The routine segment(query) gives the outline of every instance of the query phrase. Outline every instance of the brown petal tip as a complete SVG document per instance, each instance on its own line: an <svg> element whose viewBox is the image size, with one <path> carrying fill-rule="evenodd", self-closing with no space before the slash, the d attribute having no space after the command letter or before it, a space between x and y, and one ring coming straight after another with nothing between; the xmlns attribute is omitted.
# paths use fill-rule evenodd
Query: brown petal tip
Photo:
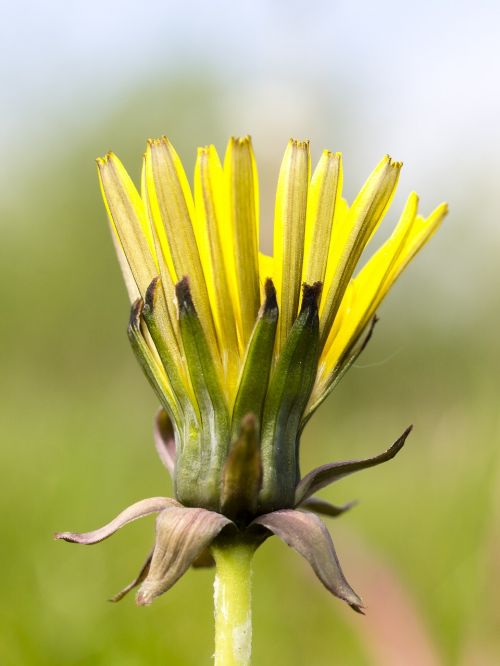
<svg viewBox="0 0 500 666"><path fill-rule="evenodd" d="M138 298L133 304L131 308L130 314L129 325L129 330L137 330L140 326L140 318L143 310L144 304L142 298Z"/></svg>
<svg viewBox="0 0 500 666"><path fill-rule="evenodd" d="M318 304L322 289L323 285L319 280L311 285L304 283L302 287L303 291L301 310L301 313L307 309L315 311L318 309Z"/></svg>
<svg viewBox="0 0 500 666"><path fill-rule="evenodd" d="M276 290L272 278L267 278L264 286L265 298L263 306L263 312L267 313L278 308Z"/></svg>
<svg viewBox="0 0 500 666"><path fill-rule="evenodd" d="M158 288L161 284L160 277L156 276L151 282L148 287L145 296L145 305L149 310L154 311L156 301L158 293Z"/></svg>
<svg viewBox="0 0 500 666"><path fill-rule="evenodd" d="M194 308L188 276L184 276L175 286L176 298L177 298L178 306L180 311L187 311L194 310Z"/></svg>

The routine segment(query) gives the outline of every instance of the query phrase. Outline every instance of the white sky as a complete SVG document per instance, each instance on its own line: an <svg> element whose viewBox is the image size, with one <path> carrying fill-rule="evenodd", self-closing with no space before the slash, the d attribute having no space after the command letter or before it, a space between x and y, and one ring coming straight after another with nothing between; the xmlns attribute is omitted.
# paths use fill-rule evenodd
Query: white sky
<svg viewBox="0 0 500 666"><path fill-rule="evenodd" d="M91 90L93 98L111 96L147 71L174 71L186 63L213 69L219 77L242 87L242 78L248 86L279 83L280 89L317 80L328 86L328 81L341 82L341 91L361 102L376 135L404 144L409 129L403 120L413 117L413 140L426 142L427 135L433 143L433 154L439 159L438 151L453 151L457 156L470 149L494 157L500 136L498 125L500 106L499 68L500 60L500 2L416 2L386 1L314 2L258 1L243 3L224 1L205 1L70 0L42 2L20 1L3 5L0 40L4 54L1 59L2 135L17 133L33 119L33 109L70 108L81 104Z"/></svg>
<svg viewBox="0 0 500 666"><path fill-rule="evenodd" d="M481 203L481 223L497 230L500 209L495 190L500 171L499 151L500 141L500 1L480 2L415 0L343 1L221 1L55 0L43 3L23 0L4 4L0 26L1 113L0 138L6 149L60 128L81 122L82 114L93 116L104 113L142 78L158 75L158 80L185 70L207 72L222 84L223 93L216 102L228 134L252 132L257 147L275 143L281 150L288 135L310 136L319 147L348 151L355 172L365 175L385 151L405 161L405 188L427 192L428 209L446 197L453 207L475 209Z"/></svg>

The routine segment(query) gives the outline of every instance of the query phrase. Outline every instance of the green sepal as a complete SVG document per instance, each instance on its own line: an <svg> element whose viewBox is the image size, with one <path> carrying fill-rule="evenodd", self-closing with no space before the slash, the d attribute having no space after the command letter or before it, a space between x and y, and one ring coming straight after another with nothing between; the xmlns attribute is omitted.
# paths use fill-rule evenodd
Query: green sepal
<svg viewBox="0 0 500 666"><path fill-rule="evenodd" d="M142 314L159 355L160 359L169 379L173 389L179 402L184 407L187 400L187 394L171 351L168 346L165 335L163 331L164 321L169 315L161 282L159 277L155 277L150 284L146 292L144 305Z"/></svg>
<svg viewBox="0 0 500 666"><path fill-rule="evenodd" d="M218 509L222 468L224 464L230 439L229 435L230 423L227 405L214 362L203 329L192 300L188 279L184 277L176 286L176 293L179 311L179 322L184 352L193 389L198 405L201 420L200 437L187 439L177 460L175 484L176 496L183 504L211 509Z"/></svg>
<svg viewBox="0 0 500 666"><path fill-rule="evenodd" d="M301 432L311 417L317 409L337 386L345 375L365 349L372 337L376 325L379 320L375 314L369 323L367 332L362 331L345 351L330 374L326 387L320 395L312 402L308 406L301 424Z"/></svg>
<svg viewBox="0 0 500 666"><path fill-rule="evenodd" d="M319 356L319 330L318 301L322 285L318 282L311 286L304 284L301 310L289 334L271 378L265 402L261 434L261 446L263 466L263 484L259 499L259 511L269 511L294 506L294 497L295 489L300 477L298 451L301 421L315 381Z"/></svg>
<svg viewBox="0 0 500 666"><path fill-rule="evenodd" d="M222 473L221 494L221 509L222 513L237 522L244 521L255 514L258 495L262 480L262 465L257 417L253 414L247 414L241 421L239 437L232 444Z"/></svg>
<svg viewBox="0 0 500 666"><path fill-rule="evenodd" d="M179 412L167 385L161 369L153 353L145 340L141 326L141 317L144 303L142 299L138 299L134 303L132 307L127 331L130 342L135 355L145 374L165 410L173 421L178 425L180 422L180 417Z"/></svg>
<svg viewBox="0 0 500 666"><path fill-rule="evenodd" d="M142 314L159 355L161 361L171 385L178 411L182 416L181 430L179 439L181 447L190 438L196 438L200 430L200 421L196 403L188 394L185 383L186 379L182 377L171 350L168 345L164 329L165 323L169 315L165 298L160 278L156 276L150 284L146 292L144 305Z"/></svg>
<svg viewBox="0 0 500 666"><path fill-rule="evenodd" d="M268 278L265 284L265 299L253 330L240 379L232 417L232 438L237 438L243 417L250 413L255 415L258 421L257 428L261 422L263 407L268 385L272 364L278 317L278 308L275 288L272 280Z"/></svg>

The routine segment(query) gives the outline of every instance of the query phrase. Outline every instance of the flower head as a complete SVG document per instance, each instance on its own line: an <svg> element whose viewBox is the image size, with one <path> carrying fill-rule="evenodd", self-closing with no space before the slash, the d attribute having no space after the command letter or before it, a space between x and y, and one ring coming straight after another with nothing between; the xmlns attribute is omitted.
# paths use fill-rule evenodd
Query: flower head
<svg viewBox="0 0 500 666"><path fill-rule="evenodd" d="M384 454L366 460L334 463L318 468L300 479L298 442L307 421L364 348L372 332L377 307L404 268L439 226L447 211L444 203L426 218L418 214L418 195L411 193L393 234L358 271L359 259L391 205L402 165L386 156L380 161L350 206L342 196L342 155L324 151L312 175L309 142L291 140L285 152L277 184L273 257L258 252L259 212L257 171L250 138L230 139L223 165L213 145L198 150L192 193L177 153L167 138L148 141L139 193L118 158L112 154L98 160L99 177L116 247L132 305L128 332L132 347L162 405L155 424L155 438L160 456L174 478L175 500L155 498L134 504L103 529L87 534L61 533L60 539L94 544L127 522L147 513L158 512L156 547L133 585L142 583L137 600L144 604L170 587L191 564L210 561L206 550L223 530L258 544L274 532L307 559L326 587L359 611L362 603L342 575L329 533L314 512L336 517L348 507L335 507L313 496L319 489L355 471L392 459L403 445L410 428Z"/></svg>

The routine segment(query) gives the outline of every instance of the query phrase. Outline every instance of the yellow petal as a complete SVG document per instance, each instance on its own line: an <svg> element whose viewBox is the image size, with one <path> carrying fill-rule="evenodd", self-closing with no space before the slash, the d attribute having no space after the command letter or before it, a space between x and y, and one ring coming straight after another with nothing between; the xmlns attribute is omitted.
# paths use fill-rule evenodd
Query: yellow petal
<svg viewBox="0 0 500 666"><path fill-rule="evenodd" d="M338 312L334 325L323 351L324 363L324 373L328 375L344 352L359 335L373 315L388 288L384 290L383 286L392 268L395 264L401 252L415 222L418 208L418 196L413 192L408 199L399 222L391 236L371 258L362 269L354 280L350 283ZM341 321L337 326L337 319Z"/></svg>
<svg viewBox="0 0 500 666"><path fill-rule="evenodd" d="M139 194L119 159L114 154L110 153L104 157L97 160L99 180L103 197L110 222L117 235L139 292L143 298L151 281L158 272L153 241L144 206Z"/></svg>
<svg viewBox="0 0 500 666"><path fill-rule="evenodd" d="M448 204L442 203L426 218L418 216L405 242L403 250L387 278L387 285L384 286L386 292L404 269L417 253L428 241L437 230L441 224L448 212Z"/></svg>
<svg viewBox="0 0 500 666"><path fill-rule="evenodd" d="M141 195L152 232L163 293L166 306L168 313L168 331L166 331L167 343L177 361L180 352L180 333L177 312L174 283L175 273L164 227L161 225L155 226L151 211L147 194L146 169L146 159L144 155L141 176ZM177 352L173 349L174 343L177 348Z"/></svg>
<svg viewBox="0 0 500 666"><path fill-rule="evenodd" d="M289 140L281 166L277 189L274 228L274 279L278 298L279 312L278 328L276 344L278 353L284 344L297 315L300 300L308 190L310 175L310 154L308 141Z"/></svg>
<svg viewBox="0 0 500 666"><path fill-rule="evenodd" d="M206 285L193 227L194 207L190 190L184 170L177 154L168 139L164 137L157 140L149 140L146 153L146 184L149 207L156 231L161 243L162 235L162 228L164 229L177 281L188 275L195 306L209 344L215 357L219 357L214 324Z"/></svg>
<svg viewBox="0 0 500 666"><path fill-rule="evenodd" d="M437 229L447 213L447 207L442 203L427 219L417 216L418 196L412 192L407 202L399 223L392 235L367 263L350 285L352 292L349 311L343 314L342 325L333 339L329 339L325 347L324 368L325 375L329 374L344 352L355 343L375 313L381 302L397 278L415 255ZM345 309L343 302L338 315Z"/></svg>
<svg viewBox="0 0 500 666"><path fill-rule="evenodd" d="M224 170L229 201L229 215L232 233L232 242L235 271L234 275L238 297L237 321L241 343L245 349L251 335L260 306L259 268L258 263L258 184L256 167L250 137L231 138L228 144L224 162Z"/></svg>
<svg viewBox="0 0 500 666"><path fill-rule="evenodd" d="M267 279L269 278L273 279L274 273L274 258L263 253L259 251L259 270L261 287L265 285Z"/></svg>
<svg viewBox="0 0 500 666"><path fill-rule="evenodd" d="M320 160L313 174L308 195L305 242L304 251L304 258L303 281L311 285L317 281L324 282L333 221L336 208L342 192L342 154L324 151Z"/></svg>
<svg viewBox="0 0 500 666"><path fill-rule="evenodd" d="M199 149L195 169L194 188L196 213L195 230L216 328L223 364L231 384L236 384L239 361L239 351L235 317L233 304L234 300L230 287L230 280L234 280L234 262L232 250L231 236L228 232L228 219L223 170L214 145Z"/></svg>
<svg viewBox="0 0 500 666"><path fill-rule="evenodd" d="M159 215L154 219L152 213L148 194L147 183L146 155L144 153L141 174L141 196L151 231L157 260L162 278L164 281L168 275L172 284L177 280L172 258L164 225L162 223Z"/></svg>
<svg viewBox="0 0 500 666"><path fill-rule="evenodd" d="M324 345L350 279L363 250L369 239L382 220L394 196L402 164L397 162L386 156L376 167L353 202L348 213L340 225L334 224L328 262L322 313L321 314L321 328Z"/></svg>
<svg viewBox="0 0 500 666"><path fill-rule="evenodd" d="M132 304L141 296L129 264L124 252L115 228L111 220L109 226L114 247L130 301Z"/></svg>

